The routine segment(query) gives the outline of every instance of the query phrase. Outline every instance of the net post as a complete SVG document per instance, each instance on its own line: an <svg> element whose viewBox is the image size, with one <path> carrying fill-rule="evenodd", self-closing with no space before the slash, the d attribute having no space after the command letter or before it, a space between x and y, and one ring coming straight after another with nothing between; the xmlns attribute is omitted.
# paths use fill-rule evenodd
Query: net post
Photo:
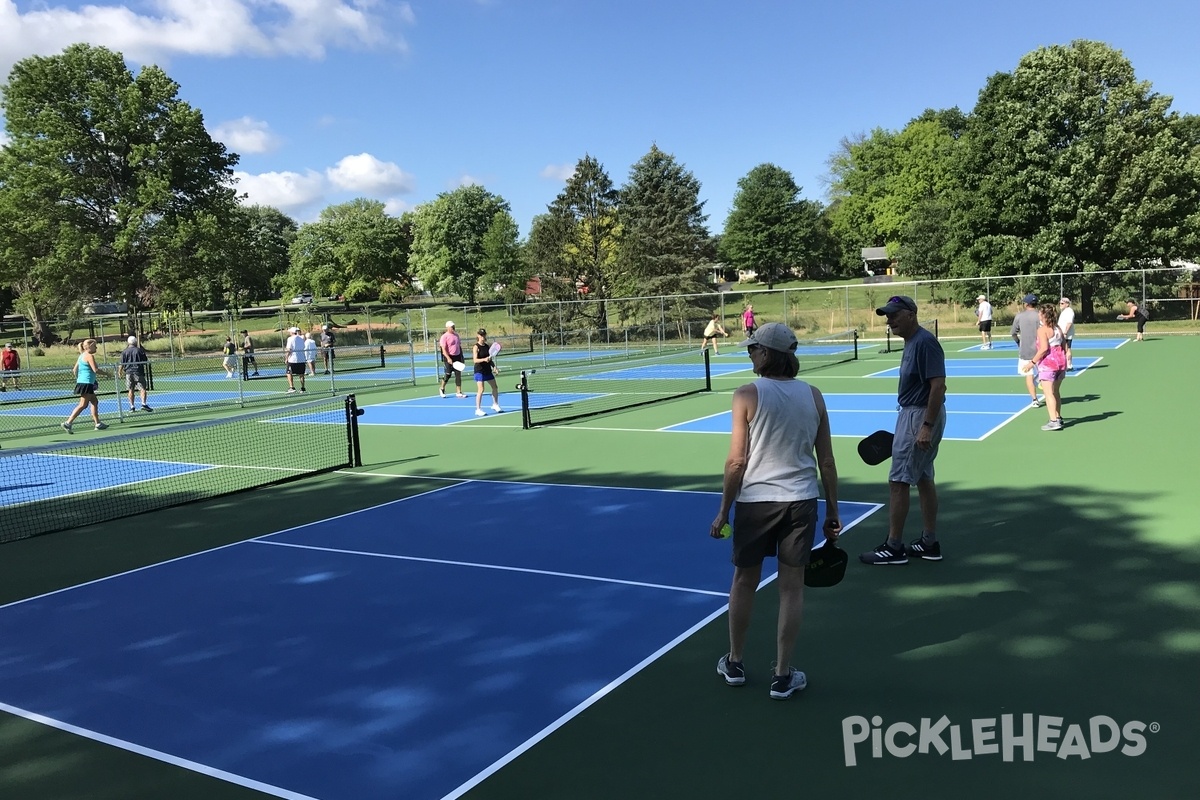
<svg viewBox="0 0 1200 800"><path fill-rule="evenodd" d="M522 418L522 428L528 430L532 428L530 416L530 408L527 376L526 371L522 370L520 377L520 382L516 388L520 391L521 398Z"/></svg>
<svg viewBox="0 0 1200 800"><path fill-rule="evenodd" d="M355 394L348 394L345 399L345 409L347 429L348 465L354 467L361 467L362 463L358 421L358 417L365 412L357 406Z"/></svg>
<svg viewBox="0 0 1200 800"><path fill-rule="evenodd" d="M859 354L858 345L859 335L857 329L853 329L853 338L854 360L858 360Z"/></svg>
<svg viewBox="0 0 1200 800"><path fill-rule="evenodd" d="M386 368L385 357L385 348L383 344L379 344L379 364L381 368Z"/></svg>
<svg viewBox="0 0 1200 800"><path fill-rule="evenodd" d="M707 348L703 351L704 361L705 385L705 391L710 392L712 391L710 361L710 355Z"/></svg>

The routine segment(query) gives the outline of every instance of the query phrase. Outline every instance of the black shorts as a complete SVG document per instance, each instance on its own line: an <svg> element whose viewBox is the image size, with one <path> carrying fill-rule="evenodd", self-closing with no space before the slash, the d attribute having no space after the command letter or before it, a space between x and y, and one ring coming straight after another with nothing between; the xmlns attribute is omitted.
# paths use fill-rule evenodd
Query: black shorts
<svg viewBox="0 0 1200 800"><path fill-rule="evenodd" d="M447 362L444 361L444 380L448 380L447 381L459 373L453 368L453 363L464 363L463 355L461 353L451 357L451 361Z"/></svg>
<svg viewBox="0 0 1200 800"><path fill-rule="evenodd" d="M981 332L990 332L992 328L992 320L983 320L978 322L978 327Z"/></svg>
<svg viewBox="0 0 1200 800"><path fill-rule="evenodd" d="M304 375L307 368L307 364L303 362L288 362L288 372L292 375Z"/></svg>
<svg viewBox="0 0 1200 800"><path fill-rule="evenodd" d="M731 560L735 566L746 568L760 565L766 557L777 557L780 563L795 567L803 567L808 563L815 535L817 516L817 498L791 502L736 502L734 517L734 540Z"/></svg>
<svg viewBox="0 0 1200 800"><path fill-rule="evenodd" d="M73 393L78 396L95 395L98 389L98 384L92 383L77 383L74 387Z"/></svg>

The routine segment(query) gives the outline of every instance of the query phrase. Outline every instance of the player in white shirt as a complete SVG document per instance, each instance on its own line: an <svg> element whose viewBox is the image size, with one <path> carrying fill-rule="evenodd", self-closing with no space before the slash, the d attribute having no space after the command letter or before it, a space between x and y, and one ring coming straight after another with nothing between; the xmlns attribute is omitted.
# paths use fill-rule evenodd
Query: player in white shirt
<svg viewBox="0 0 1200 800"><path fill-rule="evenodd" d="M988 301L985 295L981 294L976 298L977 302L975 313L978 319L978 325L981 335L981 350L992 350L991 327L992 329L993 311L992 305Z"/></svg>
<svg viewBox="0 0 1200 800"><path fill-rule="evenodd" d="M1076 330L1074 326L1075 313L1071 305L1071 298L1063 296L1059 302L1060 310L1058 318L1058 327L1062 331L1063 341L1062 345L1066 355L1068 372L1073 370L1072 347Z"/></svg>

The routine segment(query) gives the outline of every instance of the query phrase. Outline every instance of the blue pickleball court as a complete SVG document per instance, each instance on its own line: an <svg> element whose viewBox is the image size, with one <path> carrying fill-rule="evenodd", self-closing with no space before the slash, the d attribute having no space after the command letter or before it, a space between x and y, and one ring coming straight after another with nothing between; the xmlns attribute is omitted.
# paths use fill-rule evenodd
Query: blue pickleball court
<svg viewBox="0 0 1200 800"><path fill-rule="evenodd" d="M52 498L65 498L85 493L102 492L115 487L147 482L212 469L213 465L139 459L135 460L117 458L34 452L16 455L0 459L0 505L5 507Z"/></svg>
<svg viewBox="0 0 1200 800"><path fill-rule="evenodd" d="M962 377L1003 378L1015 378L1023 381L1023 376L1017 375L1015 352L1013 358L985 358L959 359L947 358L945 363L948 378ZM1097 357L1087 358L1073 357L1074 370L1067 373L1068 378L1078 377L1100 362L1101 358ZM900 367L896 366L891 368L869 374L865 377L898 379Z"/></svg>
<svg viewBox="0 0 1200 800"><path fill-rule="evenodd" d="M433 800L460 794L725 610L730 576L729 543L706 536L719 497L714 493L469 481L376 507L0 607L0 707L12 713L279 797L361 800ZM449 536L441 522L448 509L467 509L486 524L458 524ZM843 501L841 513L848 529L879 507Z"/></svg>
<svg viewBox="0 0 1200 800"><path fill-rule="evenodd" d="M283 393L284 387L278 392L247 391L239 395L236 391L188 392L178 392L166 391L149 393L149 403L156 409L200 407L214 403L236 401L239 397L250 398ZM24 417L48 417L64 419L78 406L78 399L36 404L3 406L0 414ZM125 394L115 396L108 395L99 397L99 412L102 416L118 414L118 406L125 408L124 413L130 415ZM91 419L89 412L85 411L78 419L77 424L90 427ZM134 412L132 416L151 415L140 411Z"/></svg>
<svg viewBox="0 0 1200 800"><path fill-rule="evenodd" d="M1123 338L1079 337L1073 340L1072 351L1090 350L1114 350L1128 343L1131 339ZM1010 339L997 339L993 330L993 342L990 351L1006 351L1015 356L1019 346ZM978 342L971 346L960 348L958 352L987 352L982 349L982 343Z"/></svg>
<svg viewBox="0 0 1200 800"><path fill-rule="evenodd" d="M447 396L443 398L437 395L367 406L369 412L360 420L359 425L431 426L454 425L497 416L509 416L515 425L521 425L521 398L519 392L500 392L500 404L504 411L499 413L491 411L491 392L485 392L482 408L486 411L486 417L478 417L474 415L475 387L463 398L455 398L452 385L447 387ZM530 406L535 409L574 404L604 397L602 393L542 392L530 392ZM308 421L301 417L296 421Z"/></svg>
<svg viewBox="0 0 1200 800"><path fill-rule="evenodd" d="M980 441L1030 407L1028 395L998 394L956 394L946 396L947 424L943 440ZM894 430L898 411L894 394L842 394L824 393L832 435L861 438L877 430ZM666 427L663 431L693 433L728 434L732 431L731 410Z"/></svg>

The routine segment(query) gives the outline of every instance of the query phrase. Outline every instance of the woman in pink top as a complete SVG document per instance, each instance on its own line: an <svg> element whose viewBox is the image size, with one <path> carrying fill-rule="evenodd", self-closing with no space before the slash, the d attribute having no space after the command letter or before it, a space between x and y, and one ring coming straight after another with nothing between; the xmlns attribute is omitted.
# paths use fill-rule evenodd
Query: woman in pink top
<svg viewBox="0 0 1200 800"><path fill-rule="evenodd" d="M749 336L753 334L756 328L756 322L752 305L748 303L742 316L744 328L746 335Z"/></svg>

